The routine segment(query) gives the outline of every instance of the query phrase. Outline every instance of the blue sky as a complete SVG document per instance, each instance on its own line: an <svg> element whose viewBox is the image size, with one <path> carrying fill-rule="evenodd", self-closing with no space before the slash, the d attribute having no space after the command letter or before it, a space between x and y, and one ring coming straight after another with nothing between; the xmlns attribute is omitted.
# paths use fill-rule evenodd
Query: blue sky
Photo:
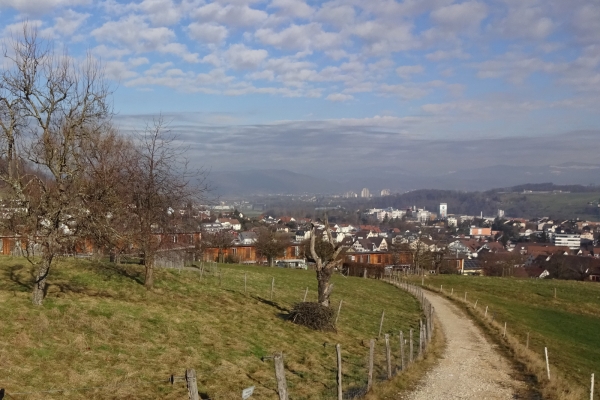
<svg viewBox="0 0 600 400"><path fill-rule="evenodd" d="M26 19L58 47L66 47L73 57L84 57L86 50L103 61L107 77L114 85L115 122L124 130L138 127L158 112L168 116L172 127L192 149L193 158L213 169L265 168L265 157L255 157L257 153L268 154L269 166L316 174L326 168L338 172L348 170L360 159L371 167L412 168L405 143L453 142L458 159L466 143L503 138L508 142L537 136L540 147L510 162L525 165L542 165L544 160L594 162L600 145L563 149L559 152L543 148L544 144L580 131L600 135L600 2L585 0L499 0L477 1L432 0L342 0L320 1L286 0L145 0L136 2L73 0L0 0L1 35L7 39ZM481 166L493 165L510 156L502 148L488 149L482 143L480 149L490 157L479 157ZM446 151L436 155L435 168L462 168Z"/></svg>

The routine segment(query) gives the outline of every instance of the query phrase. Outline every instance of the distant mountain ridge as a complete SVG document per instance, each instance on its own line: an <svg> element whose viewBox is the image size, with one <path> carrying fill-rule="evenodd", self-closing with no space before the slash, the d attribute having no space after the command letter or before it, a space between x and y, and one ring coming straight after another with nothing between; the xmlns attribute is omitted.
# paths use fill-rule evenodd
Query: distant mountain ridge
<svg viewBox="0 0 600 400"><path fill-rule="evenodd" d="M347 191L359 193L362 188L369 188L372 194L377 195L381 189L388 188L398 193L420 189L434 189L476 191L513 187L528 184L533 185L537 184L574 185L600 185L600 165L577 163L566 163L546 166L529 166L497 165L488 167L455 171L445 171L432 175L427 175L416 172L366 168L348 172L344 178L329 176L325 170L322 176L312 176L283 169L253 169L241 171L213 171L207 176L217 195L297 194L341 194Z"/></svg>

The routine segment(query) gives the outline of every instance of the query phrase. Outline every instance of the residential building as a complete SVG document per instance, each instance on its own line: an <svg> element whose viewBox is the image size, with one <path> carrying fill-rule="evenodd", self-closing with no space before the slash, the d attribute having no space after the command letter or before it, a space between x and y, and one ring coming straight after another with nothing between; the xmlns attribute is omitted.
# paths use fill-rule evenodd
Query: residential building
<svg viewBox="0 0 600 400"><path fill-rule="evenodd" d="M371 197L370 192L368 188L363 188L361 191L361 198L367 198Z"/></svg>
<svg viewBox="0 0 600 400"><path fill-rule="evenodd" d="M580 248L581 244L581 238L580 234L572 233L554 233L553 238L553 242L555 246L566 246L573 250Z"/></svg>
<svg viewBox="0 0 600 400"><path fill-rule="evenodd" d="M441 203L440 206L440 216L439 214L440 219L446 219L447 217L447 203Z"/></svg>
<svg viewBox="0 0 600 400"><path fill-rule="evenodd" d="M483 228L471 227L470 230L470 236L478 237L491 236L491 228Z"/></svg>
<svg viewBox="0 0 600 400"><path fill-rule="evenodd" d="M391 193L390 189L382 189L380 193L380 194L382 197L385 196L389 196Z"/></svg>

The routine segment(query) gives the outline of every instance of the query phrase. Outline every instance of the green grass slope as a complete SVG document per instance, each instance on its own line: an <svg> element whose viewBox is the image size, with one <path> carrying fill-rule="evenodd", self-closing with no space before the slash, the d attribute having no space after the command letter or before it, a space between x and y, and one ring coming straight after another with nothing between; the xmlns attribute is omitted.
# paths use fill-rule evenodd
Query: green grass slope
<svg viewBox="0 0 600 400"><path fill-rule="evenodd" d="M590 376L594 372L597 377L600 372L600 284L592 282L486 277L478 277L446 275L428 277L425 283L439 290L441 284L444 292L449 293L453 288L455 297L463 299L466 290L468 302L474 303L477 299L477 307L481 310L488 306L488 314L501 324L507 321L507 330L525 344L527 332L530 333L530 349L543 357L544 347L548 347L551 369L558 369L570 380L589 390ZM600 389L595 395L600 397ZM553 297L556 287L556 298Z"/></svg>
<svg viewBox="0 0 600 400"><path fill-rule="evenodd" d="M0 257L0 385L16 398L39 399L77 399L81 398L110 399L148 398L177 399L187 398L185 384L165 382L171 374L182 375L186 368L194 368L198 376L199 392L213 399L240 398L243 387L257 386L253 398L277 399L273 363L260 358L283 350L290 396L296 399L316 399L334 397L336 381L335 343L341 343L344 363L344 386L347 392L366 383L368 339L377 337L381 312L385 310L384 332L394 334L392 352L398 353L398 330L418 329L418 320L421 316L416 300L403 291L378 281L334 276L333 307L343 300L337 332L314 332L285 320L285 315L293 303L302 300L305 288L309 286L308 301L316 301L316 281L314 272L250 266L221 266L220 274L215 271L200 274L194 271L157 270L156 289L148 291L142 287L143 269L135 265L116 266L112 264L75 260L62 261L50 274L48 295L43 306L36 308L29 304L32 269L24 259ZM381 341L377 346L377 377L384 374L384 350ZM100 387L94 389L39 393L40 390L86 388ZM270 301L271 279L275 278L274 299ZM247 293L244 293L244 274L247 278Z"/></svg>

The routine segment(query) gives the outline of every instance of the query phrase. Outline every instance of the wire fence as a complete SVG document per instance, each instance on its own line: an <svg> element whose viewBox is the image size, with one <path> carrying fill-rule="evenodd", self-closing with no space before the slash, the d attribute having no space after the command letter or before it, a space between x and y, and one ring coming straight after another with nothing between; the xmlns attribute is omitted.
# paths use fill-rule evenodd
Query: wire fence
<svg viewBox="0 0 600 400"><path fill-rule="evenodd" d="M530 371L536 375L538 382L545 386L552 395L561 398L586 398L589 393L589 400L600 399L600 388L594 388L594 373L591 373L589 390L583 395L566 380L561 371L555 369L548 351L548 347L544 345L544 354L535 353L530 345L532 331L528 331L525 335L518 335L511 330L510 320L506 318L499 320L494 309L482 302L477 298L473 299L468 296L468 292L455 292L453 288L433 287L422 280L419 286L438 293L465 307L468 311L494 334L496 340L500 340L512 350L512 355L527 366ZM538 339L542 336L538 334Z"/></svg>
<svg viewBox="0 0 600 400"><path fill-rule="evenodd" d="M325 343L324 348L331 360L331 371L337 373L337 379L332 372L330 384L326 384L323 394L324 398L351 399L359 399L364 397L375 384L387 381L409 368L412 363L417 362L423 358L433 335L433 325L434 310L419 287L400 281L399 275L389 275L386 281L409 293L417 299L421 307L423 317L420 322L418 331L412 329L408 332L393 330L389 333L382 335L382 327L385 317L382 312L378 337L370 340L370 348L363 354L354 354L343 349L338 345ZM221 400L240 397L244 391L251 388L240 388L239 395L204 394L200 398L197 389L190 389L189 382L186 378L189 370L185 374L182 378L173 376L167 378L134 382L115 382L104 385L50 388L41 390L9 391L3 389L0 393L0 400L7 398L19 398L76 392L105 391L109 392L117 388L133 388L148 385L168 384L173 385L184 381L188 387L190 399L204 399ZM215 263L207 262L194 269L202 276L211 277L215 285L223 285L223 270ZM239 276L236 285L243 285L246 292L246 275L244 272L243 279ZM281 392L278 387L279 399L288 399ZM337 349L339 355L337 364L333 359ZM281 376L277 376L277 381L285 380L285 373ZM273 297L273 281L271 281L270 296ZM266 359L274 359L276 355L266 357ZM341 307L341 301L337 311L339 315ZM282 363L285 357L281 354ZM264 368L268 368L267 362Z"/></svg>

